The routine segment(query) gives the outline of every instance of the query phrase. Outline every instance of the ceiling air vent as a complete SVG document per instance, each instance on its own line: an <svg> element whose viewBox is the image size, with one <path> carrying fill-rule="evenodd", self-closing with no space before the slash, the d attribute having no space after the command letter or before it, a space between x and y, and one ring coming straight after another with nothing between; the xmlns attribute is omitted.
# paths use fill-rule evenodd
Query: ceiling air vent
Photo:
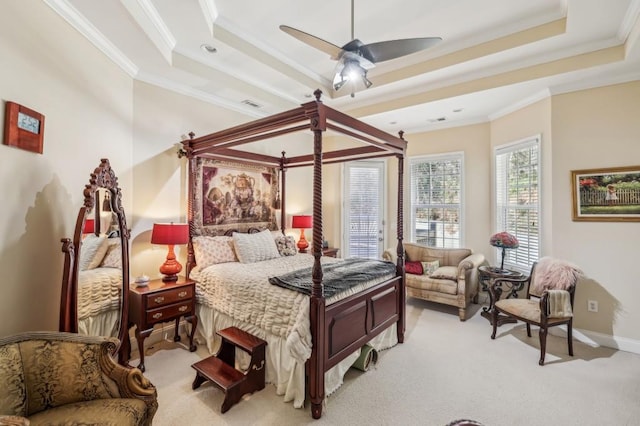
<svg viewBox="0 0 640 426"><path fill-rule="evenodd" d="M446 121L446 117L439 117L437 118L428 120L433 123Z"/></svg>
<svg viewBox="0 0 640 426"><path fill-rule="evenodd" d="M255 102L251 100L247 99L241 101L241 103L252 107L255 108L262 108L262 106Z"/></svg>

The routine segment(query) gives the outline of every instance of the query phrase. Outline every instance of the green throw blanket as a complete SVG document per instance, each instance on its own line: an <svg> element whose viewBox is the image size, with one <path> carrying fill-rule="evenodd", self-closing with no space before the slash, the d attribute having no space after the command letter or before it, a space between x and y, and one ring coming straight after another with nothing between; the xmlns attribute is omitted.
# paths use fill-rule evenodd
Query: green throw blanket
<svg viewBox="0 0 640 426"><path fill-rule="evenodd" d="M391 274L395 273L396 267L394 263L386 261L357 258L348 258L341 262L323 265L322 269L323 273L323 279L324 297L329 298L336 294L348 289L355 285ZM276 277L269 278L270 283L281 287L300 292L307 295L311 295L312 281L312 268L305 268Z"/></svg>

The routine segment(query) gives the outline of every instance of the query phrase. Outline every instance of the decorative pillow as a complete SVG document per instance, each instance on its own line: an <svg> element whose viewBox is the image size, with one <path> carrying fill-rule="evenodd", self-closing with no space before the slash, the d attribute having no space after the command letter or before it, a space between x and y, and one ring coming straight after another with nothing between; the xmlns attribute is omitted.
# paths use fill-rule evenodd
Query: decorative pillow
<svg viewBox="0 0 640 426"><path fill-rule="evenodd" d="M80 253L79 268L81 270L85 270L94 269L100 265L107 251L108 247L106 236L97 236L94 234L88 234L82 241Z"/></svg>
<svg viewBox="0 0 640 426"><path fill-rule="evenodd" d="M102 262L99 266L113 268L122 269L122 265L121 242L119 237L117 238L107 238L107 250Z"/></svg>
<svg viewBox="0 0 640 426"><path fill-rule="evenodd" d="M421 262L417 261L406 261L405 264L405 272L409 274L422 275L423 273L423 266Z"/></svg>
<svg viewBox="0 0 640 426"><path fill-rule="evenodd" d="M254 263L260 261L267 260L280 257L275 241L269 230L265 230L260 232L251 234L243 234L234 232L232 236L236 254L241 263Z"/></svg>
<svg viewBox="0 0 640 426"><path fill-rule="evenodd" d="M234 252L233 245L233 238L228 236L217 236L213 237L209 236L197 236L192 239L196 263L201 269L203 269L214 264L232 262L237 262L238 260Z"/></svg>
<svg viewBox="0 0 640 426"><path fill-rule="evenodd" d="M455 281L457 281L457 277L458 269L456 266L441 266L434 271L430 276L431 278L436 279L445 279Z"/></svg>
<svg viewBox="0 0 640 426"><path fill-rule="evenodd" d="M423 270L423 274L426 275L430 276L440 267L438 259L433 261L421 262Z"/></svg>
<svg viewBox="0 0 640 426"><path fill-rule="evenodd" d="M580 268L575 265L565 261L548 257L542 257L538 262L534 271L534 278L532 284L532 289L535 294L542 294L543 291L548 289L567 290L576 283L577 279L583 274Z"/></svg>
<svg viewBox="0 0 640 426"><path fill-rule="evenodd" d="M294 237L281 235L275 238L275 242L280 256L291 256L297 253L296 243Z"/></svg>

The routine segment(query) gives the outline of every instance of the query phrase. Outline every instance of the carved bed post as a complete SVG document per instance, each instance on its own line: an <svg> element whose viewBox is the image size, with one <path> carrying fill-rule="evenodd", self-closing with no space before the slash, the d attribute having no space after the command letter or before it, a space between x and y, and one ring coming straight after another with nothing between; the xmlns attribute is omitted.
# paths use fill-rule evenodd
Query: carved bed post
<svg viewBox="0 0 640 426"><path fill-rule="evenodd" d="M285 233L286 225L286 178L286 169L284 168L285 158L285 151L282 151L282 155L280 161L280 165L279 167L281 180L279 184L280 184L281 203L281 210L280 229L283 234Z"/></svg>
<svg viewBox="0 0 640 426"><path fill-rule="evenodd" d="M396 274L402 277L400 284L400 296L398 299L398 306L399 318L397 326L397 336L399 344L404 342L404 334L406 326L406 296L404 262L403 233L403 198L404 160L404 153L398 156L398 172L397 217L397 255ZM399 137L404 140L403 136L404 132L400 130Z"/></svg>
<svg viewBox="0 0 640 426"><path fill-rule="evenodd" d="M322 173L322 133L326 128L326 121L321 109L320 96L322 92L318 89L315 93L318 110L318 114L311 117L311 128L314 134L313 173L313 229L312 253L314 257L314 263L312 273L312 291L310 301L310 316L312 339L312 354L309 360L310 365L309 372L309 395L311 403L311 411L313 419L319 419L322 414L322 406L325 395L324 375L325 371L324 363L326 350L325 345L325 302L322 281L323 275L320 260L322 253Z"/></svg>
<svg viewBox="0 0 640 426"><path fill-rule="evenodd" d="M196 179L196 159L193 155L193 150L190 142L194 139L195 133L191 132L189 134L190 139L185 148L185 154L188 160L188 194L187 219L189 226L189 236L186 268L186 278L188 279L191 271L196 265L194 250L192 241L195 229L194 218L194 187Z"/></svg>

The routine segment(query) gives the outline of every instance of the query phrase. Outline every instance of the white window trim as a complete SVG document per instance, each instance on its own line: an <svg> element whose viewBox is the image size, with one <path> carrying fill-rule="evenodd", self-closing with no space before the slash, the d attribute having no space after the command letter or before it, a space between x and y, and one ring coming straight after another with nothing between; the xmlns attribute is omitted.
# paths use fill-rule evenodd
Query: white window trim
<svg viewBox="0 0 640 426"><path fill-rule="evenodd" d="M539 133L534 135L500 145L494 147L491 160L492 164L492 180L491 187L493 204L492 202L492 226L493 230L492 235L503 230L498 230L497 211L497 193L496 189L497 171L496 158L498 154L514 151L532 145L537 145L538 149L539 168L538 173L538 187L539 191L538 198L538 256L542 258L543 236L543 200L544 196L541 192L543 189L542 185L543 167L543 155L542 134ZM530 267L516 265L509 263L508 268L527 274L530 272ZM493 256L493 264L497 265L500 260L499 249L492 250ZM507 264L507 260L505 260L505 267Z"/></svg>
<svg viewBox="0 0 640 426"><path fill-rule="evenodd" d="M404 205L409 205L409 219L405 225L405 235L408 235L408 241L416 241L415 229L413 225L415 217L413 205L413 188L411 184L411 172L413 164L417 162L451 160L460 160L461 164L460 202L460 224L459 243L461 248L466 246L465 237L465 226L466 222L465 213L465 187L466 175L464 151L455 151L439 154L432 154L409 157L409 166L405 173L406 178L404 187L409 189L405 192L409 202Z"/></svg>

